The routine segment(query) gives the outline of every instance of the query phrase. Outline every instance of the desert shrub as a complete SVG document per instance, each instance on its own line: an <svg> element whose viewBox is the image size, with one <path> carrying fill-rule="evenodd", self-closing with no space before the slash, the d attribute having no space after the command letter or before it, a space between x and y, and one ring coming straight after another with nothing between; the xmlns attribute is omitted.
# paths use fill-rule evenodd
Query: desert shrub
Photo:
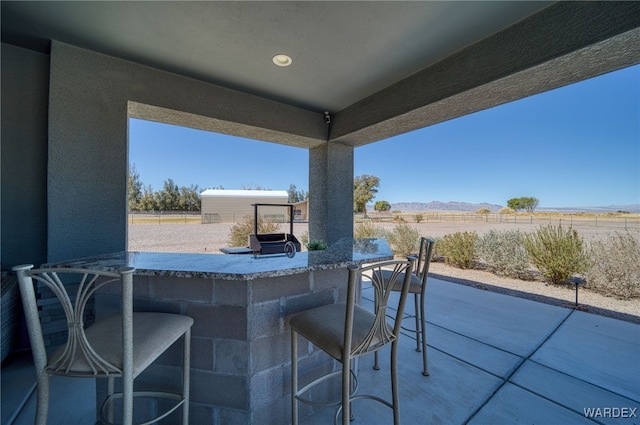
<svg viewBox="0 0 640 425"><path fill-rule="evenodd" d="M354 227L354 238L372 238L383 237L384 233L381 228L376 227L372 222L369 221L357 223Z"/></svg>
<svg viewBox="0 0 640 425"><path fill-rule="evenodd" d="M507 207L502 207L498 212L498 214L514 214L515 212L516 211L511 208Z"/></svg>
<svg viewBox="0 0 640 425"><path fill-rule="evenodd" d="M487 215L491 213L491 210L487 208L480 208L474 213L482 215Z"/></svg>
<svg viewBox="0 0 640 425"><path fill-rule="evenodd" d="M394 227L394 229L386 235L389 242L395 255L402 256L408 256L417 252L420 235L418 230L406 224L399 224Z"/></svg>
<svg viewBox="0 0 640 425"><path fill-rule="evenodd" d="M247 215L238 223L234 224L230 231L230 236L228 240L229 246L248 246L248 241L249 235L254 233L254 221L253 216ZM260 217L258 217L258 234L271 233L276 233L280 232L280 224L269 221L265 221Z"/></svg>
<svg viewBox="0 0 640 425"><path fill-rule="evenodd" d="M322 240L311 240L313 241L309 241L306 245L308 251L323 250L327 249L328 247L327 243Z"/></svg>
<svg viewBox="0 0 640 425"><path fill-rule="evenodd" d="M401 215L393 215L393 221L399 223L406 223L406 219Z"/></svg>
<svg viewBox="0 0 640 425"><path fill-rule="evenodd" d="M433 240L436 243L433 245L432 252L432 256L431 261L434 262L442 262L445 260L444 256L441 251L439 243L441 240L441 238L431 237L428 236L428 238Z"/></svg>
<svg viewBox="0 0 640 425"><path fill-rule="evenodd" d="M446 263L451 264L464 269L472 268L476 258L475 247L475 243L478 238L477 232L457 232L455 233L445 235L437 244L439 254L444 255Z"/></svg>
<svg viewBox="0 0 640 425"><path fill-rule="evenodd" d="M539 227L535 232L524 234L523 243L531 261L548 281L555 284L564 283L575 274L585 273L588 269L589 263L583 239L579 236L577 231L569 227L566 231L560 226L549 225Z"/></svg>
<svg viewBox="0 0 640 425"><path fill-rule="evenodd" d="M415 213L414 219L416 223L419 223L424 220L424 217L422 213L417 213L416 215Z"/></svg>
<svg viewBox="0 0 640 425"><path fill-rule="evenodd" d="M503 231L490 230L490 231L477 239L476 244L476 254L481 258L499 274L519 278L524 270L525 271L529 264L529 260L527 252L523 245L523 235L519 230Z"/></svg>
<svg viewBox="0 0 640 425"><path fill-rule="evenodd" d="M614 296L624 299L640 297L640 240L628 233L616 233L604 239L592 242L589 252L592 266L585 276L588 287L609 296Z"/></svg>

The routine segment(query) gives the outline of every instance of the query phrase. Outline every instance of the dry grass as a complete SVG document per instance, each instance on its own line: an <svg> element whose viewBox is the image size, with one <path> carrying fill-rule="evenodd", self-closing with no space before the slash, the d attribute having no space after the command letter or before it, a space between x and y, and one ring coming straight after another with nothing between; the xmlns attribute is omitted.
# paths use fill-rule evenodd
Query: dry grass
<svg viewBox="0 0 640 425"><path fill-rule="evenodd" d="M200 224L202 219L200 215L184 214L186 215L176 214L129 214L128 223L130 225L160 224Z"/></svg>
<svg viewBox="0 0 640 425"><path fill-rule="evenodd" d="M165 221L140 225L134 219L134 225L129 225L129 251L200 253L220 253L220 249L227 246L233 223L202 224L190 222L184 223L184 217L180 216L172 225ZM464 270L441 263L433 263L431 271L449 279L489 289L546 302L553 300L563 300L561 304L571 306L574 295L574 289L570 287L556 287L537 280L528 281L500 276L481 270ZM419 235L436 239L457 232L474 231L480 236L490 231L518 230L525 232L534 231L540 225L528 223L500 223L459 221L453 222L426 222L407 224L417 229ZM640 323L640 299L620 300L582 288L580 292L580 301L589 311ZM620 230L620 228L603 226L584 226L578 227L579 234L587 241L605 240L608 236ZM294 223L294 233L300 240L303 234L308 234L308 225L304 223ZM373 223L376 229L392 231L396 223ZM629 231L630 235L640 241L640 225Z"/></svg>
<svg viewBox="0 0 640 425"><path fill-rule="evenodd" d="M603 293L609 296L615 296L624 299L636 297L640 298L640 240L627 233L616 233L603 240L592 243L590 256L593 264L587 275L587 283L590 289Z"/></svg>

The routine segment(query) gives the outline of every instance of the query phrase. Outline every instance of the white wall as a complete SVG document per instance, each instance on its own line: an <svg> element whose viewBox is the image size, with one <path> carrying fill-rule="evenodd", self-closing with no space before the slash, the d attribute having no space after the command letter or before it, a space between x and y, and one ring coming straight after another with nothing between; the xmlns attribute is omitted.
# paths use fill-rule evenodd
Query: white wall
<svg viewBox="0 0 640 425"><path fill-rule="evenodd" d="M261 203L286 204L288 199L286 192L282 195L270 193L259 193L267 191L259 191L242 191L248 193L242 194L232 194L226 195L223 193L212 195L208 195L206 191L201 194L201 210L203 223L215 222L236 223L241 221L246 216L254 217L254 208L253 204ZM277 207L261 206L258 211L261 216L271 215L283 216L288 223L289 210L285 207ZM206 215L214 215L213 217Z"/></svg>

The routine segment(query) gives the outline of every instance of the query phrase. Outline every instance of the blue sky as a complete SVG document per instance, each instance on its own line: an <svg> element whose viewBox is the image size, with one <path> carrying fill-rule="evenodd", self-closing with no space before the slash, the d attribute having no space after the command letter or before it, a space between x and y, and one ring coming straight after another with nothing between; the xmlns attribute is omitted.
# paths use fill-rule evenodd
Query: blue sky
<svg viewBox="0 0 640 425"><path fill-rule="evenodd" d="M364 146L355 149L354 175L370 174L381 178L379 191L374 201L405 202L455 201L504 205L509 198L531 196L539 199L541 207L577 207L640 204L640 64L592 79ZM134 163L143 183L158 191L169 177L179 186L199 185L200 189L222 186L226 189L268 188L275 190L286 190L294 183L298 190L308 190L308 151L303 149L162 124L130 119L130 163ZM273 171L275 161L291 165L285 172Z"/></svg>

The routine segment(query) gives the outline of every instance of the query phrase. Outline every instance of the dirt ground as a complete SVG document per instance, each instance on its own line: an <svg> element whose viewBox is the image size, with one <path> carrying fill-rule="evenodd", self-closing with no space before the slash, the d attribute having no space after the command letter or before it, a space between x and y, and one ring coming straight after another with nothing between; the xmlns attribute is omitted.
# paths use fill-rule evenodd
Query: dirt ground
<svg viewBox="0 0 640 425"><path fill-rule="evenodd" d="M215 224L135 224L129 226L129 251L219 253L221 248L229 246L228 241L232 224L224 223ZM565 287L545 284L541 281L525 281L502 277L486 271L476 270L463 270L441 263L433 262L430 268L430 274L434 277L484 289L567 307L573 307L575 303L575 286ZM640 299L628 300L620 300L595 293L583 287L579 291L579 309L640 324ZM408 223L419 231L420 235L437 238L454 232L474 231L481 235L493 229L502 231L518 229L527 232L537 229L540 224L516 223L488 223L474 222ZM625 231L618 228L587 226L576 227L580 235L587 241L601 238L616 232ZM308 230L307 223L294 223L294 234L300 239ZM390 230L394 228L396 223L375 223L375 225ZM633 229L629 231L640 237L640 230ZM283 231L288 231L288 225L283 225Z"/></svg>

